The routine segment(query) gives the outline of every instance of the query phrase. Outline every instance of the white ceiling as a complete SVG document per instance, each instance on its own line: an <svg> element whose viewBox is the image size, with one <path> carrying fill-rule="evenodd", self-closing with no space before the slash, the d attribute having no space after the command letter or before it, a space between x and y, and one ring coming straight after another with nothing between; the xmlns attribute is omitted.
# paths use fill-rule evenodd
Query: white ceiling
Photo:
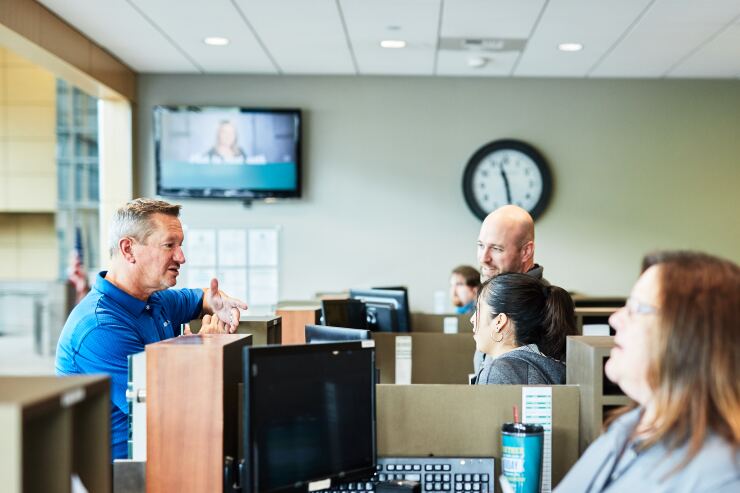
<svg viewBox="0 0 740 493"><path fill-rule="evenodd" d="M39 0L45 6L140 73L222 73L468 76L684 78L740 78L740 0ZM505 39L505 49L520 48L509 51L464 47L464 41L488 40L488 48ZM230 44L223 47L206 46L202 40L210 35L230 38ZM381 49L381 39L403 39L408 45L402 49ZM581 42L585 47L579 52L559 52L557 45L564 42ZM472 57L485 64L479 67L469 65Z"/></svg>

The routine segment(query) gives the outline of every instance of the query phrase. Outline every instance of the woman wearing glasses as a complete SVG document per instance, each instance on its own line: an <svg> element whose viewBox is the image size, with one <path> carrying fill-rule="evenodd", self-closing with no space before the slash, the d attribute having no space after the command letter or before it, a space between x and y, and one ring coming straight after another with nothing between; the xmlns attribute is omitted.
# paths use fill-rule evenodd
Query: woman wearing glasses
<svg viewBox="0 0 740 493"><path fill-rule="evenodd" d="M488 356L477 371L476 384L565 384L565 344L567 335L575 334L575 323L574 306L570 295L560 287L543 285L541 281L525 274L509 273L493 277L481 285L476 311L471 318L477 350Z"/></svg>
<svg viewBox="0 0 740 493"><path fill-rule="evenodd" d="M704 254L685 252L669 252L645 257L644 272L635 285L626 306L610 316L610 324L616 329L615 344L605 369L607 374L636 404L613 421L604 435L594 442L558 486L556 491L569 492L635 491L668 492L740 492L740 373L738 308L740 304L740 268L734 263Z"/></svg>

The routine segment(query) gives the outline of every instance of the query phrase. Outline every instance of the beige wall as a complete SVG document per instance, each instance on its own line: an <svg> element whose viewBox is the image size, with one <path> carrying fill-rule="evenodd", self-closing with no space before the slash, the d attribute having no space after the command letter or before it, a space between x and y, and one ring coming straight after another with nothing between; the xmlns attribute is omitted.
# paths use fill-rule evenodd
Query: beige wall
<svg viewBox="0 0 740 493"><path fill-rule="evenodd" d="M0 280L53 280L57 279L59 261L58 249L55 236L54 216L49 214L12 214L0 213Z"/></svg>
<svg viewBox="0 0 740 493"><path fill-rule="evenodd" d="M475 263L475 243L480 223L466 208L460 185L464 166L477 147L503 137L520 138L538 147L551 162L555 183L553 202L537 223L536 256L549 280L566 288L596 295L626 295L638 273L641 255L654 248L692 248L705 250L740 261L740 85L739 81L499 79L384 77L301 77L145 75L139 78L139 194L155 194L151 107L156 104L226 104L263 107L301 107L305 113L304 153L305 165L304 199L273 204L257 204L248 210L238 202L184 200L183 220L193 227L281 225L281 299L309 298L314 292L373 285L408 284L413 309L433 309L433 291L447 287L449 269L461 263Z"/></svg>
<svg viewBox="0 0 740 493"><path fill-rule="evenodd" d="M0 135L0 260L0 280L51 280L57 277L58 255L54 219L57 198L55 144L56 146L55 79L51 73L36 66L8 51L0 48Z"/></svg>

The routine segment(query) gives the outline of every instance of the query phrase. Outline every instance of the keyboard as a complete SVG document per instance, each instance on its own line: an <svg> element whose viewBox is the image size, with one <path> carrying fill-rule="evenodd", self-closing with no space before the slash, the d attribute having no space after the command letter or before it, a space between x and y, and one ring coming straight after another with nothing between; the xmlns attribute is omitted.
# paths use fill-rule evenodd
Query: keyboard
<svg viewBox="0 0 740 493"><path fill-rule="evenodd" d="M494 458L454 458L432 457L378 457L377 470L373 477L368 480L340 483L324 491L328 493L363 492L373 492L377 483L382 481L399 480L417 481L421 484L421 492L449 492L494 493Z"/></svg>

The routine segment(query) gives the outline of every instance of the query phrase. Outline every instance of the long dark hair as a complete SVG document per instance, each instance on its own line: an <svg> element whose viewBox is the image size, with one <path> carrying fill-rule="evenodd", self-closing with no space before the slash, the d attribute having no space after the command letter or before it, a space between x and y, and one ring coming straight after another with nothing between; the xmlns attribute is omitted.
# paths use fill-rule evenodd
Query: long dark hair
<svg viewBox="0 0 740 493"><path fill-rule="evenodd" d="M489 305L492 315L504 313L514 322L516 343L520 346L535 343L543 354L565 362L566 335L576 335L575 309L571 296L562 288L555 286L546 286L539 280L525 274L507 273L492 277L481 286L481 299Z"/></svg>

